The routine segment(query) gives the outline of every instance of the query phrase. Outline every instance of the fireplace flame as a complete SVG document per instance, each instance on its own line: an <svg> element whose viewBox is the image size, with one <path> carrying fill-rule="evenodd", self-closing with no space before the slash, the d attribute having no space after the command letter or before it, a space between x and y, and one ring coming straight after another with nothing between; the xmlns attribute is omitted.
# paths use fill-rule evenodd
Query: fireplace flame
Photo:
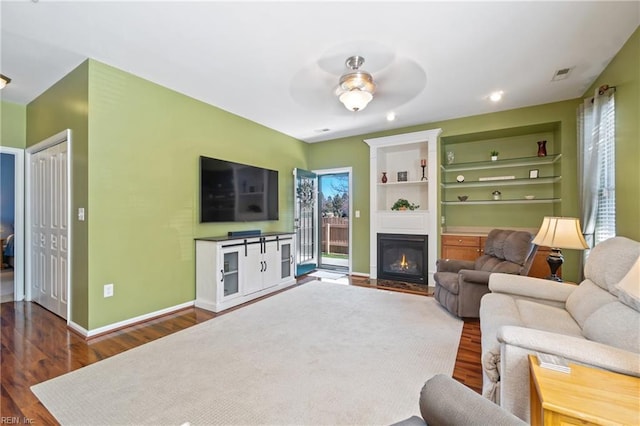
<svg viewBox="0 0 640 426"><path fill-rule="evenodd" d="M404 254L403 253L402 258L400 265L403 270L409 269L408 268L408 263Z"/></svg>

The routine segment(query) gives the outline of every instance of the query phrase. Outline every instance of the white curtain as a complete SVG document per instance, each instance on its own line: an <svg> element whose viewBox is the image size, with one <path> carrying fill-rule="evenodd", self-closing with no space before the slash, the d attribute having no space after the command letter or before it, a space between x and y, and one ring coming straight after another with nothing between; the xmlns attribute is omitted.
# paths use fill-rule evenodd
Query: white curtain
<svg viewBox="0 0 640 426"><path fill-rule="evenodd" d="M614 144L614 113L613 115L615 89L603 88L595 89L594 98L585 99L578 109L578 167L580 214L584 237L591 248L597 243L596 230L599 206L599 201L604 191L614 191L614 188L603 188L603 181L610 182L610 177L602 174L614 173L605 161L604 157L611 154L613 147L606 144ZM613 219L615 227L615 215Z"/></svg>

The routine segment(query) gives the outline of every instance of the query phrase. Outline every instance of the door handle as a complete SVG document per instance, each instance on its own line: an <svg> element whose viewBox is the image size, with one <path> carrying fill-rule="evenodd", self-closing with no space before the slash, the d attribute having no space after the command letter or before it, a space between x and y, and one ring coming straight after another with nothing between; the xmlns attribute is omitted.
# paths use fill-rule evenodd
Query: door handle
<svg viewBox="0 0 640 426"><path fill-rule="evenodd" d="M220 270L221 274L221 278L220 282L224 282L224 270L222 269Z"/></svg>

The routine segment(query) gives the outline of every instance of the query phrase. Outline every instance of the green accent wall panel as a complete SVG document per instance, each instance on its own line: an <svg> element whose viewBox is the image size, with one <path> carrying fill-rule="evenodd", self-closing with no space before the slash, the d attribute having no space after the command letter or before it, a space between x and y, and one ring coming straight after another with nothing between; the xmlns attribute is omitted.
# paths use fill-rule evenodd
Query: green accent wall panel
<svg viewBox="0 0 640 426"><path fill-rule="evenodd" d="M309 169L313 170L337 168L352 167L352 186L351 203L353 215L352 222L352 233L353 245L350 249L352 254L352 271L357 274L369 274L369 231L370 223L369 200L369 146L364 143L361 138L345 138L325 142L308 144ZM355 210L360 210L360 218L355 217Z"/></svg>
<svg viewBox="0 0 640 426"><path fill-rule="evenodd" d="M71 129L71 153L72 181L71 199L72 205L71 240L72 244L71 273L71 321L83 327L88 327L89 310L88 301L88 236L87 222L78 221L74 213L78 207L86 207L88 202L87 168L88 164L88 75L89 63L85 61L33 101L27 105L27 123L26 146L30 147L66 129Z"/></svg>
<svg viewBox="0 0 640 426"><path fill-rule="evenodd" d="M89 251L89 281L90 329L96 328L187 302L195 299L195 237L224 235L231 230L260 229L264 231L293 231L293 167L307 167L307 145L275 131L91 59L89 86L90 109L89 176L90 199L87 214L90 232ZM279 221L208 224L199 223L199 155L224 159L279 170ZM103 298L103 285L114 283L114 297Z"/></svg>
<svg viewBox="0 0 640 426"><path fill-rule="evenodd" d="M0 101L0 145L13 148L25 148L26 142L26 106L12 103L4 101Z"/></svg>

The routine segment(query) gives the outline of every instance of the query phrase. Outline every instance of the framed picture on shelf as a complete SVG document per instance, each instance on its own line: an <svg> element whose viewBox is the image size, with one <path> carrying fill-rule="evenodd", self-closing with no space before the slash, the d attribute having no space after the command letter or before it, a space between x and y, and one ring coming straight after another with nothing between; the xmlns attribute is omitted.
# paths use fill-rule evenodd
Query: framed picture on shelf
<svg viewBox="0 0 640 426"><path fill-rule="evenodd" d="M531 169L529 172L529 178L531 179L535 179L539 177L539 170L537 169Z"/></svg>
<svg viewBox="0 0 640 426"><path fill-rule="evenodd" d="M397 181L400 182L406 182L407 180L407 171L402 171L397 173Z"/></svg>

